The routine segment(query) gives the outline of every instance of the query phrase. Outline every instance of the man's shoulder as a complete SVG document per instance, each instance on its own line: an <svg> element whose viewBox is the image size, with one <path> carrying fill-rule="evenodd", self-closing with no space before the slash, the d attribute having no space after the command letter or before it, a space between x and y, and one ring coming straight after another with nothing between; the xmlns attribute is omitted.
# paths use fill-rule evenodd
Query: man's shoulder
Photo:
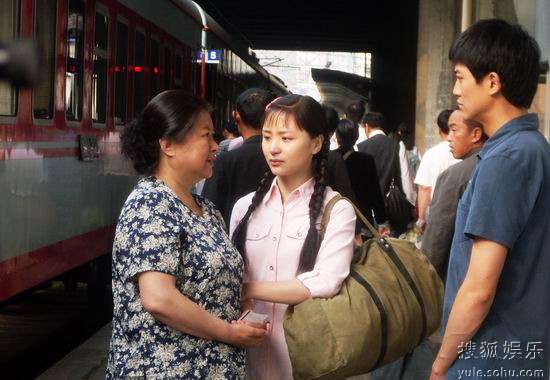
<svg viewBox="0 0 550 380"><path fill-rule="evenodd" d="M452 183L458 185L468 182L476 165L478 161L477 154L475 154L453 165L452 165L441 173L438 178L437 182L446 183Z"/></svg>
<svg viewBox="0 0 550 380"><path fill-rule="evenodd" d="M261 144L253 143L247 143L249 144L244 144L239 147L235 149L224 152L220 154L220 158L229 162L238 160L243 157L258 156L263 156L262 150L261 148Z"/></svg>
<svg viewBox="0 0 550 380"><path fill-rule="evenodd" d="M479 160L477 154L474 154L452 165L448 168L441 174L448 173L448 175L458 175L465 172L472 172Z"/></svg>
<svg viewBox="0 0 550 380"><path fill-rule="evenodd" d="M388 144L393 142L394 140L391 138L387 136L382 134L378 134L378 135L373 136L362 142L357 145L359 151L363 151L370 148L377 146L381 144Z"/></svg>
<svg viewBox="0 0 550 380"><path fill-rule="evenodd" d="M499 155L503 155L513 159L514 158L529 158L537 156L541 154L546 156L550 155L550 147L542 134L537 131L528 130L526 131L521 131L515 134L494 149L488 156Z"/></svg>

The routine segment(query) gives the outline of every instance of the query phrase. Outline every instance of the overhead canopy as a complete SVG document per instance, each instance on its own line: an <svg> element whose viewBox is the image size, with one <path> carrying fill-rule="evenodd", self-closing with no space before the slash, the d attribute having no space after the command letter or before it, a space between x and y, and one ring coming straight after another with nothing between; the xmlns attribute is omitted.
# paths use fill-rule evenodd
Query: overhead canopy
<svg viewBox="0 0 550 380"><path fill-rule="evenodd" d="M361 76L340 71L325 69L312 69L311 71L313 80L315 81L321 95L321 100L323 104L327 104L336 109L338 113L343 114L350 103L350 99L358 100L362 100L368 103L370 98L370 94L373 88L372 81L369 79Z"/></svg>
<svg viewBox="0 0 550 380"><path fill-rule="evenodd" d="M373 0L322 0L312 1L282 0L263 2L255 0L195 0L200 4L221 24L232 33L239 33L250 42L254 49L260 49L346 51L374 51L391 41L391 36L397 33L409 33L410 17L416 18L418 1L410 0L400 2ZM416 25L416 20L412 20L412 24Z"/></svg>
<svg viewBox="0 0 550 380"><path fill-rule="evenodd" d="M215 19L228 30L233 37L242 39L254 49L365 52L372 52L372 83L375 87L369 100L371 109L385 114L389 124L395 124L402 121L414 126L417 49L419 0L392 1L370 0L319 0L315 1L293 0L280 0L268 2L259 2L255 0L195 0ZM344 90L333 83L325 91L326 95L339 93L344 94ZM351 91L350 96L356 95Z"/></svg>

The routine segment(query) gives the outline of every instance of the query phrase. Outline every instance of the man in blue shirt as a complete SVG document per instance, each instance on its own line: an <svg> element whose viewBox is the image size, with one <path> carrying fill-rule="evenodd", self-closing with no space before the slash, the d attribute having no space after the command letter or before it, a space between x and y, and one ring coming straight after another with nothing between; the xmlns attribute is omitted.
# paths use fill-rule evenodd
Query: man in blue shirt
<svg viewBox="0 0 550 380"><path fill-rule="evenodd" d="M527 113L536 92L540 69L540 51L536 41L518 26L499 20L485 20L476 23L458 37L451 48L449 58L454 62L456 79L453 93L465 118L479 122L489 137L479 155L479 162L459 203L447 277L443 316L444 337L440 350L432 367L431 379L526 378L548 378L549 359L550 287L550 147L538 130L537 115Z"/></svg>

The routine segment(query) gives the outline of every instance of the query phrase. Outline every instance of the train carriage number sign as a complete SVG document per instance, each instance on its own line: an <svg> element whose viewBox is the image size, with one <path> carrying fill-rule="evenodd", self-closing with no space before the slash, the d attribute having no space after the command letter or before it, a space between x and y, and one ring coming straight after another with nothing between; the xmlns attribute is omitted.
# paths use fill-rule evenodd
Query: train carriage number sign
<svg viewBox="0 0 550 380"><path fill-rule="evenodd" d="M219 64L220 62L221 54L221 50L206 50L206 53L205 62L211 64ZM199 50L198 53L197 62L200 63L202 62L202 57L203 51Z"/></svg>

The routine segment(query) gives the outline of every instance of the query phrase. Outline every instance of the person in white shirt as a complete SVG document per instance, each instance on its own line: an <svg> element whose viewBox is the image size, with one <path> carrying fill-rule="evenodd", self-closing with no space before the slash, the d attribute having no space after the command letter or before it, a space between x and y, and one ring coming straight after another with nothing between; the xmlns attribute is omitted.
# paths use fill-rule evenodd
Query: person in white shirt
<svg viewBox="0 0 550 380"><path fill-rule="evenodd" d="M452 165L460 161L454 158L450 151L447 139L449 132L449 127L450 123L454 122L452 114L453 110L447 109L440 112L437 119L437 124L439 128L439 135L441 142L426 151L421 160L414 182L418 187L418 220L416 224L420 231L424 231L426 225L428 208L430 203L438 176L444 171Z"/></svg>

